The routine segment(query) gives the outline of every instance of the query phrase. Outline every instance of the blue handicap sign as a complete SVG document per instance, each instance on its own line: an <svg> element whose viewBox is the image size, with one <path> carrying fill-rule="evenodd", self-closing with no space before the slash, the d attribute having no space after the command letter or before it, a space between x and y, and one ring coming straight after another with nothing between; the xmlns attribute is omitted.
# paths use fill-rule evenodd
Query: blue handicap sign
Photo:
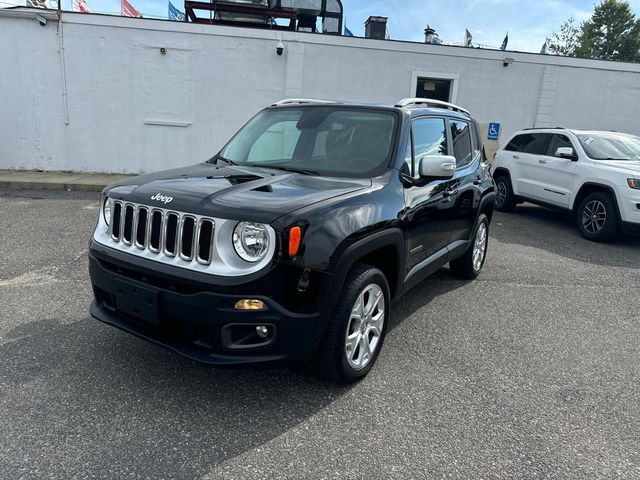
<svg viewBox="0 0 640 480"><path fill-rule="evenodd" d="M498 140L500 132L501 125L498 123L491 123L489 124L488 133L488 140Z"/></svg>

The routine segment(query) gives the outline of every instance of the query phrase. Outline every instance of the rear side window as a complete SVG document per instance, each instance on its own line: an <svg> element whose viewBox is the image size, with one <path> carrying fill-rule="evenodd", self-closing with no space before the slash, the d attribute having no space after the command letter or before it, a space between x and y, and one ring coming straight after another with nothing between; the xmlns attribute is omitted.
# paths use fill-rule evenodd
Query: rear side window
<svg viewBox="0 0 640 480"><path fill-rule="evenodd" d="M539 155L546 155L547 149L552 135L544 133L534 133L530 134L523 135L524 138L520 151L523 153Z"/></svg>
<svg viewBox="0 0 640 480"><path fill-rule="evenodd" d="M505 148L506 151L520 151L523 141L523 135L519 135L515 137L514 137Z"/></svg>
<svg viewBox="0 0 640 480"><path fill-rule="evenodd" d="M449 121L453 146L453 152L456 159L457 168L465 167L471 163L473 159L472 150L472 138L470 124L466 122L454 120Z"/></svg>

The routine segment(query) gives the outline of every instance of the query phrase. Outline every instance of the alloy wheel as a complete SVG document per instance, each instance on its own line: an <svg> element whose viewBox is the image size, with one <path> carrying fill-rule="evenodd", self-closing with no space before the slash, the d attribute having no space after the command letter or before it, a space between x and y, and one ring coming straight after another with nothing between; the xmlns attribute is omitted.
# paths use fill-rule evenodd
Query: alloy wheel
<svg viewBox="0 0 640 480"><path fill-rule="evenodd" d="M605 226L607 219L607 213L605 205L598 200L591 200L584 208L582 212L582 225L586 232L596 234L600 232Z"/></svg>
<svg viewBox="0 0 640 480"><path fill-rule="evenodd" d="M504 181L499 181L496 186L497 186L497 188L496 205L500 207L505 203L507 195L507 187Z"/></svg>
<svg viewBox="0 0 640 480"><path fill-rule="evenodd" d="M485 223L481 223L477 231L474 243L472 258L473 262L473 268L477 273L482 267L486 252L488 239L488 232L487 227Z"/></svg>
<svg viewBox="0 0 640 480"><path fill-rule="evenodd" d="M348 364L355 370L362 370L371 362L379 345L385 321L385 301L382 288L376 284L369 284L360 294L357 298L352 309L346 332L345 351Z"/></svg>

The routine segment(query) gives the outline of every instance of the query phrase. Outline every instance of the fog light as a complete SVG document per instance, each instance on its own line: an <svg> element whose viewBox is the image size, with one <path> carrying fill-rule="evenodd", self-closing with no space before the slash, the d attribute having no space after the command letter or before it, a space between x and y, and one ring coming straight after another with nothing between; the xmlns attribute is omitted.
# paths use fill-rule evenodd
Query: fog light
<svg viewBox="0 0 640 480"><path fill-rule="evenodd" d="M243 299L236 302L235 307L236 310L248 310L252 311L267 310L267 306L263 301L255 299Z"/></svg>
<svg viewBox="0 0 640 480"><path fill-rule="evenodd" d="M256 326L256 334L261 338L267 338L269 334L269 331L267 326Z"/></svg>

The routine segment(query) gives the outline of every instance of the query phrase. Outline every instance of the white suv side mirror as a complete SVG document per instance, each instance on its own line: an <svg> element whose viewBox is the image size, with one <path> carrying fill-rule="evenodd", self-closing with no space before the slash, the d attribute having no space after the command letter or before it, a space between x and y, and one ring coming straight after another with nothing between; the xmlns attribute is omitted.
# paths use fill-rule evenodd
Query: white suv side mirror
<svg viewBox="0 0 640 480"><path fill-rule="evenodd" d="M449 179L453 178L456 168L456 159L452 156L425 156L420 159L419 166L419 174L421 178L438 179Z"/></svg>
<svg viewBox="0 0 640 480"><path fill-rule="evenodd" d="M575 153L573 148L569 147L560 147L555 151L555 156L561 158L565 158L573 161L577 161L578 159L577 155Z"/></svg>

